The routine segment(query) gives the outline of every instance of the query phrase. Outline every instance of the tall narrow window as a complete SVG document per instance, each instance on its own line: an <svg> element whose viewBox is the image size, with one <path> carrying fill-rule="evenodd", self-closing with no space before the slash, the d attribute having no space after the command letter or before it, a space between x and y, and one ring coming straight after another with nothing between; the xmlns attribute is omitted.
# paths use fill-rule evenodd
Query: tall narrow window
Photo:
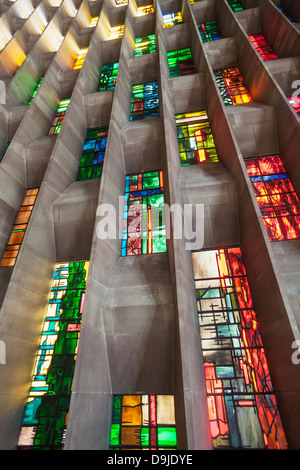
<svg viewBox="0 0 300 470"><path fill-rule="evenodd" d="M244 81L237 67L214 71L215 78L221 94L223 101L225 105L236 105L251 102L253 101L248 91L245 86Z"/></svg>
<svg viewBox="0 0 300 470"><path fill-rule="evenodd" d="M131 107L130 120L138 120L151 117L159 116L159 95L158 84L155 80L155 82L149 82L144 84L136 85L132 86L132 92Z"/></svg>
<svg viewBox="0 0 300 470"><path fill-rule="evenodd" d="M294 97L296 98L290 97L288 98L289 102L299 117L300 117L300 97Z"/></svg>
<svg viewBox="0 0 300 470"><path fill-rule="evenodd" d="M80 51L77 56L77 58L74 65L73 69L81 69L83 65L86 55L88 51L88 48L87 48L80 50Z"/></svg>
<svg viewBox="0 0 300 470"><path fill-rule="evenodd" d="M124 216L124 221L122 247L122 256L148 254L157 253L166 251L166 231L164 217L164 194L163 175L162 171L155 171L146 173L134 174L126 176L126 183L125 192L126 204Z"/></svg>
<svg viewBox="0 0 300 470"><path fill-rule="evenodd" d="M296 24L296 20L288 13L286 9L285 9L281 6L276 7L281 11L292 24Z"/></svg>
<svg viewBox="0 0 300 470"><path fill-rule="evenodd" d="M177 435L176 431L174 399L173 395L113 395L113 406L111 432L110 439L110 450L165 450L177 448Z"/></svg>
<svg viewBox="0 0 300 470"><path fill-rule="evenodd" d="M236 448L253 448L286 449L287 445L273 388L258 322L252 299L245 267L239 247L193 252L193 261L197 302L206 381L208 411L213 445L215 449Z"/></svg>
<svg viewBox="0 0 300 470"><path fill-rule="evenodd" d="M154 8L153 4L148 4L150 5L142 6L137 8L137 16L145 16L143 15L154 13Z"/></svg>
<svg viewBox="0 0 300 470"><path fill-rule="evenodd" d="M118 26L111 27L110 30L109 37L108 39L110 40L122 38L122 37L124 33L124 25L116 25Z"/></svg>
<svg viewBox="0 0 300 470"><path fill-rule="evenodd" d="M88 262L57 263L55 270L51 293L39 347L37 353L31 385L27 402L23 416L21 431L18 443L18 449L47 450L62 450L64 443L76 360L88 270Z"/></svg>
<svg viewBox="0 0 300 470"><path fill-rule="evenodd" d="M40 81L39 82L35 88L33 92L29 101L28 100L28 104L32 104L31 103L36 94L38 90L41 85L42 81L43 81L44 77L41 77Z"/></svg>
<svg viewBox="0 0 300 470"><path fill-rule="evenodd" d="M278 57L272 49L262 34L258 33L256 34L250 35L249 38L255 48L260 56L264 61L268 61L270 60L277 59Z"/></svg>
<svg viewBox="0 0 300 470"><path fill-rule="evenodd" d="M163 26L164 28L171 27L178 24L183 23L182 13L180 11L175 13L173 12L168 14L164 14L163 17Z"/></svg>
<svg viewBox="0 0 300 470"><path fill-rule="evenodd" d="M184 49L176 50L167 52L168 64L169 65L170 77L172 78L181 76L194 73L197 71L194 65L192 57L191 48L186 48Z"/></svg>
<svg viewBox="0 0 300 470"><path fill-rule="evenodd" d="M119 63L117 62L118 63L107 64L102 66L100 78L99 83L97 89L97 91L104 91L114 89L116 84L117 75L118 71Z"/></svg>
<svg viewBox="0 0 300 470"><path fill-rule="evenodd" d="M287 174L279 156L277 155L245 160L245 163L259 207L261 211L264 223L271 241L276 241L288 239L295 239L300 237L300 203L297 195Z"/></svg>
<svg viewBox="0 0 300 470"><path fill-rule="evenodd" d="M7 142L3 150L2 151L1 153L0 151L0 162L1 162L6 152L7 151L10 144L10 142Z"/></svg>
<svg viewBox="0 0 300 470"><path fill-rule="evenodd" d="M96 179L101 177L103 166L107 141L108 131L108 127L103 127L98 129L90 129L87 131L86 138L83 148L82 155L78 171L77 180L83 180Z"/></svg>
<svg viewBox="0 0 300 470"><path fill-rule="evenodd" d="M194 113L178 114L175 116L176 120L177 133L181 163L182 166L185 166L209 161L210 162L217 162L218 158L210 125L205 109L204 111Z"/></svg>
<svg viewBox="0 0 300 470"><path fill-rule="evenodd" d="M202 41L204 42L208 42L220 39L223 37L216 22L215 21L211 21L211 22L202 23L198 25L198 27Z"/></svg>
<svg viewBox="0 0 300 470"><path fill-rule="evenodd" d="M229 5L234 12L240 11L244 10L243 6L241 5L239 1L235 0L227 0Z"/></svg>
<svg viewBox="0 0 300 470"><path fill-rule="evenodd" d="M95 27L97 24L99 17L93 17L90 22L89 27Z"/></svg>
<svg viewBox="0 0 300 470"><path fill-rule="evenodd" d="M65 100L61 100L53 120L49 131L49 135L58 134L59 134L65 117L66 112L70 102L70 99L63 99Z"/></svg>
<svg viewBox="0 0 300 470"><path fill-rule="evenodd" d="M156 47L155 34L150 35L136 38L134 55L137 56L154 53L156 52Z"/></svg>
<svg viewBox="0 0 300 470"><path fill-rule="evenodd" d="M3 267L10 266L14 266L26 231L31 215L38 193L38 188L32 189L27 189L23 202L16 219L8 242L0 266Z"/></svg>

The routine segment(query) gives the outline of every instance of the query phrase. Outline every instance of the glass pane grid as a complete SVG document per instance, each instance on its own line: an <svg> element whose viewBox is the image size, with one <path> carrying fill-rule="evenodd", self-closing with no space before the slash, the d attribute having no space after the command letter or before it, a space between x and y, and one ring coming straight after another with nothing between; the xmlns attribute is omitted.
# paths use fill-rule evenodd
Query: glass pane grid
<svg viewBox="0 0 300 470"><path fill-rule="evenodd" d="M240 11L244 10L244 9L240 2L236 0L227 0L229 5L234 12Z"/></svg>
<svg viewBox="0 0 300 470"><path fill-rule="evenodd" d="M298 97L292 98L294 97L290 97L288 98L289 102L299 117L300 117L300 98ZM0 160L1 162L1 158Z"/></svg>
<svg viewBox="0 0 300 470"><path fill-rule="evenodd" d="M127 256L158 253L166 251L166 233L164 215L164 192L163 175L162 171L154 171L154 172L134 174L126 176L126 181L125 196L127 204L124 210L124 220L122 246L122 256Z"/></svg>
<svg viewBox="0 0 300 470"><path fill-rule="evenodd" d="M177 136L178 140L181 165L184 166L206 162L219 162L215 146L215 144L207 114L205 110L197 113L176 114L175 118L176 120Z"/></svg>
<svg viewBox="0 0 300 470"><path fill-rule="evenodd" d="M88 48L85 48L80 51L75 62L73 69L75 70L77 69L81 69L83 65L86 55L88 51Z"/></svg>
<svg viewBox="0 0 300 470"><path fill-rule="evenodd" d="M1 261L0 267L14 266L28 225L31 215L38 193L38 188L34 188L27 190L21 207L15 221L14 225L12 229L11 234Z"/></svg>
<svg viewBox="0 0 300 470"><path fill-rule="evenodd" d="M197 71L194 65L192 57L191 48L185 48L178 50L172 51L168 51L167 54L169 69L170 73L170 77L173 78L194 73L198 72Z"/></svg>
<svg viewBox="0 0 300 470"><path fill-rule="evenodd" d="M110 450L169 450L177 448L177 435L175 423L175 418L174 397L171 395L113 395L112 420L110 442Z"/></svg>
<svg viewBox="0 0 300 470"><path fill-rule="evenodd" d="M131 110L130 115L130 120L137 120L152 117L159 116L159 99L158 82L149 82L147 83L133 86L132 89Z"/></svg>
<svg viewBox="0 0 300 470"><path fill-rule="evenodd" d="M182 13L180 12L175 12L177 13L171 12L173 13L164 14L163 17L163 22L164 28L171 27L178 24L183 23Z"/></svg>
<svg viewBox="0 0 300 470"><path fill-rule="evenodd" d="M261 58L265 61L273 60L278 58L278 57L274 52L271 47L263 36L262 34L258 33L256 34L250 35L249 38L255 48L259 54Z"/></svg>
<svg viewBox="0 0 300 470"><path fill-rule="evenodd" d="M108 126L97 129L89 129L87 132L80 163L77 176L77 181L100 178L102 173L104 161L107 142L108 132Z"/></svg>
<svg viewBox="0 0 300 470"><path fill-rule="evenodd" d="M138 6L137 12L137 16L142 16L148 14L154 13L154 8L153 4L148 5L139 7Z"/></svg>
<svg viewBox="0 0 300 470"><path fill-rule="evenodd" d="M251 102L253 101L248 91L245 86L244 81L237 67L230 68L221 70L215 70L214 73L217 85L218 85L223 102L225 106L232 105L237 105Z"/></svg>
<svg viewBox="0 0 300 470"><path fill-rule="evenodd" d="M65 117L66 112L70 102L70 99L63 99L65 100L61 100L55 115L52 122L48 135L50 135L59 134Z"/></svg>
<svg viewBox="0 0 300 470"><path fill-rule="evenodd" d="M300 238L300 202L297 195L287 174L279 156L276 155L245 160L245 164L250 178L256 199L260 208L263 219L270 241L277 241Z"/></svg>
<svg viewBox="0 0 300 470"><path fill-rule="evenodd" d="M89 262L61 263L56 265L50 296L39 347L36 358L32 380L27 403L24 411L21 430L18 442L17 448L23 450L61 450L64 446L73 379L75 367L87 277Z"/></svg>
<svg viewBox="0 0 300 470"><path fill-rule="evenodd" d="M104 91L114 89L116 84L117 75L118 71L119 63L114 63L110 64L106 64L102 66L99 83L97 89L97 91Z"/></svg>
<svg viewBox="0 0 300 470"><path fill-rule="evenodd" d="M204 42L208 42L220 39L223 37L216 22L214 21L210 21L212 22L203 23L199 24L198 27L202 41Z"/></svg>
<svg viewBox="0 0 300 470"><path fill-rule="evenodd" d="M136 38L134 55L137 56L154 53L156 52L156 47L155 34L151 34L153 35L144 36L137 38Z"/></svg>
<svg viewBox="0 0 300 470"><path fill-rule="evenodd" d="M213 447L217 449L246 449L286 449L287 445L271 380L262 339L240 247L193 252L193 263L201 341L203 350L207 396L207 401Z"/></svg>

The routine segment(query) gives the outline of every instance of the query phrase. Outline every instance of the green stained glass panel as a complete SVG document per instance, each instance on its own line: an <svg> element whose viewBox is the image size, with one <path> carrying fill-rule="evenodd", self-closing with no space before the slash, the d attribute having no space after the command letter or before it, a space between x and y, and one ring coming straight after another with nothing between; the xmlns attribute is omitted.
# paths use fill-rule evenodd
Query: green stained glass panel
<svg viewBox="0 0 300 470"><path fill-rule="evenodd" d="M18 443L17 449L56 450L63 449L76 360L81 320L82 315L88 269L89 262L75 262L73 263L61 263L56 266L52 287L43 330L35 363L33 376L27 403L25 408L21 431Z"/></svg>
<svg viewBox="0 0 300 470"><path fill-rule="evenodd" d="M147 447L149 447L150 440L149 435L149 428L142 428L141 431L141 442L142 446Z"/></svg>
<svg viewBox="0 0 300 470"><path fill-rule="evenodd" d="M134 55L137 56L148 54L156 52L156 50L155 35L153 34L151 35L145 36L137 38L136 38Z"/></svg>
<svg viewBox="0 0 300 470"><path fill-rule="evenodd" d="M177 440L176 431L175 427L159 427L157 432L158 434L158 445L162 447L165 446L172 446L172 447L177 445Z"/></svg>
<svg viewBox="0 0 300 470"><path fill-rule="evenodd" d="M110 64L107 64L102 66L99 83L97 89L97 91L102 91L111 90L115 88L118 71L119 63L114 63Z"/></svg>
<svg viewBox="0 0 300 470"><path fill-rule="evenodd" d="M112 423L110 435L110 450L150 450L177 449L177 438L175 422L175 416L174 397L170 395L138 395L117 395L117 401L121 400L120 414L115 412L115 402L113 399Z"/></svg>
<svg viewBox="0 0 300 470"><path fill-rule="evenodd" d="M83 146L81 159L79 165L77 177L77 181L92 179L96 179L101 178L103 167L107 142L108 134L108 126L95 129L88 129L86 133L86 138Z"/></svg>
<svg viewBox="0 0 300 470"><path fill-rule="evenodd" d="M120 395L115 395L113 398L113 408L112 419L113 423L117 423L120 422L121 416L121 409L122 399Z"/></svg>
<svg viewBox="0 0 300 470"><path fill-rule="evenodd" d="M111 428L110 443L111 446L119 446L120 442L118 441L120 441L119 437L120 433L120 424L112 424Z"/></svg>

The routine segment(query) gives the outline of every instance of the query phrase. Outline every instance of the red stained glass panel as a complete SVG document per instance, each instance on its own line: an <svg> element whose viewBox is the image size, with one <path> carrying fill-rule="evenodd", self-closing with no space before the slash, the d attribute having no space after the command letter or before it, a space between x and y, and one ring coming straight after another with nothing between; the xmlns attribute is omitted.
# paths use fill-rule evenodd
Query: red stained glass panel
<svg viewBox="0 0 300 470"><path fill-rule="evenodd" d="M270 156L247 160L245 162L248 174L250 178L255 195L262 214L263 220L269 237L271 241L279 241L287 239L295 239L300 238L300 204L299 199L289 178L286 172L283 164L279 156Z"/></svg>

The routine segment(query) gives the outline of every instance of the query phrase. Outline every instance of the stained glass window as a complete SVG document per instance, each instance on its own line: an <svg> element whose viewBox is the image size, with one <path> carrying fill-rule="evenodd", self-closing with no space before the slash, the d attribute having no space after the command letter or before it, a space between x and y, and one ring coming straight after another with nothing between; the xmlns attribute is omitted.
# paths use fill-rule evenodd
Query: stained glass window
<svg viewBox="0 0 300 470"><path fill-rule="evenodd" d="M300 117L300 97L294 97L296 98L290 97L288 98L289 102L299 117Z"/></svg>
<svg viewBox="0 0 300 470"><path fill-rule="evenodd" d="M244 81L237 67L220 70L214 71L215 78L221 94L223 101L225 105L236 105L251 102L253 101L248 91L245 86Z"/></svg>
<svg viewBox="0 0 300 470"><path fill-rule="evenodd" d="M105 91L107 90L114 89L116 84L117 75L118 71L119 63L117 62L118 63L107 64L102 66L100 77L100 80L97 89L97 91Z"/></svg>
<svg viewBox="0 0 300 470"><path fill-rule="evenodd" d="M239 1L235 0L227 0L229 5L234 12L244 10L244 9L240 3Z"/></svg>
<svg viewBox="0 0 300 470"><path fill-rule="evenodd" d="M156 81L132 86L132 94L131 105L130 120L138 120L151 117L159 116L159 96L158 83Z"/></svg>
<svg viewBox="0 0 300 470"><path fill-rule="evenodd" d="M289 22L290 20L292 24L296 24L296 22L294 18L281 6L276 7L285 15L288 20L289 18Z"/></svg>
<svg viewBox="0 0 300 470"><path fill-rule="evenodd" d="M178 114L175 116L176 120L177 136L178 140L180 157L182 166L200 163L207 161L213 162L217 162L218 158L212 133L209 121L205 110L199 112L182 114Z"/></svg>
<svg viewBox="0 0 300 470"><path fill-rule="evenodd" d="M175 418L174 397L171 395L144 395L113 395L113 402L112 421L110 439L110 450L165 450L177 448L177 438Z"/></svg>
<svg viewBox="0 0 300 470"><path fill-rule="evenodd" d="M116 25L118 26L111 27L109 35L109 40L118 39L118 38L122 38L124 31L124 25Z"/></svg>
<svg viewBox="0 0 300 470"><path fill-rule="evenodd" d="M208 411L213 447L217 449L236 448L251 448L286 449L287 445L271 380L258 322L252 299L245 267L239 247L193 252L193 261L197 302L206 381Z"/></svg>
<svg viewBox="0 0 300 470"><path fill-rule="evenodd" d="M245 160L245 163L255 194L257 201L261 211L264 223L271 241L276 241L288 239L300 238L300 202L279 156L276 155Z"/></svg>
<svg viewBox="0 0 300 470"><path fill-rule="evenodd" d="M89 262L79 262L61 263L56 265L49 302L39 347L37 353L30 390L23 416L21 432L18 442L18 449L33 450L61 450L64 444L77 352L88 270Z"/></svg>
<svg viewBox="0 0 300 470"><path fill-rule="evenodd" d="M161 170L151 172L127 175L125 191L126 205L124 215L123 235L122 244L122 256L148 254L157 253L166 251L166 232L164 216L164 195L163 174Z"/></svg>
<svg viewBox="0 0 300 470"><path fill-rule="evenodd" d="M91 129L87 130L86 139L83 148L82 155L78 171L77 180L84 180L95 179L100 178L102 173L108 134L108 127L104 127L97 129Z"/></svg>
<svg viewBox="0 0 300 470"><path fill-rule="evenodd" d="M70 99L63 99L65 100L61 100L56 113L52 122L52 124L49 131L49 135L57 134L60 132L63 121L65 117L66 112L70 102Z"/></svg>
<svg viewBox="0 0 300 470"><path fill-rule="evenodd" d="M91 20L90 25L89 23L89 27L95 27L97 24L99 17L93 17Z"/></svg>
<svg viewBox="0 0 300 470"><path fill-rule="evenodd" d="M149 5L138 7L137 12L137 16L142 16L148 14L154 13L154 6L150 4L151 5Z"/></svg>
<svg viewBox="0 0 300 470"><path fill-rule="evenodd" d="M33 92L29 101L28 100L28 104L32 104L31 103L37 92L44 78L45 77L41 77L40 81L39 82L35 88Z"/></svg>
<svg viewBox="0 0 300 470"><path fill-rule="evenodd" d="M175 13L173 12L168 14L164 14L163 17L163 22L164 28L169 27L171 27L177 24L179 24L183 22L182 14L180 11Z"/></svg>
<svg viewBox="0 0 300 470"><path fill-rule="evenodd" d="M202 41L205 42L209 42L215 40L221 39L223 37L216 22L215 21L211 21L211 22L202 23L198 25L198 27Z"/></svg>
<svg viewBox="0 0 300 470"><path fill-rule="evenodd" d="M10 142L8 142L5 146L1 153L0 154L0 162L1 162L10 144Z"/></svg>
<svg viewBox="0 0 300 470"><path fill-rule="evenodd" d="M81 69L87 53L88 52L88 48L87 48L80 50L80 51L75 62L73 69Z"/></svg>
<svg viewBox="0 0 300 470"><path fill-rule="evenodd" d="M8 242L0 266L3 267L10 266L14 266L29 222L31 215L38 193L38 188L35 188L27 190L21 207L17 216Z"/></svg>
<svg viewBox="0 0 300 470"><path fill-rule="evenodd" d="M156 51L156 47L155 34L150 35L137 38L136 37L134 56L138 56L146 54L155 53Z"/></svg>
<svg viewBox="0 0 300 470"><path fill-rule="evenodd" d="M193 62L191 50L190 48L186 48L178 50L172 51L168 51L167 54L168 61L170 73L170 77L172 78L193 73L195 73L196 69Z"/></svg>
<svg viewBox="0 0 300 470"><path fill-rule="evenodd" d="M262 34L258 33L256 34L250 35L249 38L252 43L259 54L264 61L268 61L270 60L277 59L278 57L274 52Z"/></svg>

